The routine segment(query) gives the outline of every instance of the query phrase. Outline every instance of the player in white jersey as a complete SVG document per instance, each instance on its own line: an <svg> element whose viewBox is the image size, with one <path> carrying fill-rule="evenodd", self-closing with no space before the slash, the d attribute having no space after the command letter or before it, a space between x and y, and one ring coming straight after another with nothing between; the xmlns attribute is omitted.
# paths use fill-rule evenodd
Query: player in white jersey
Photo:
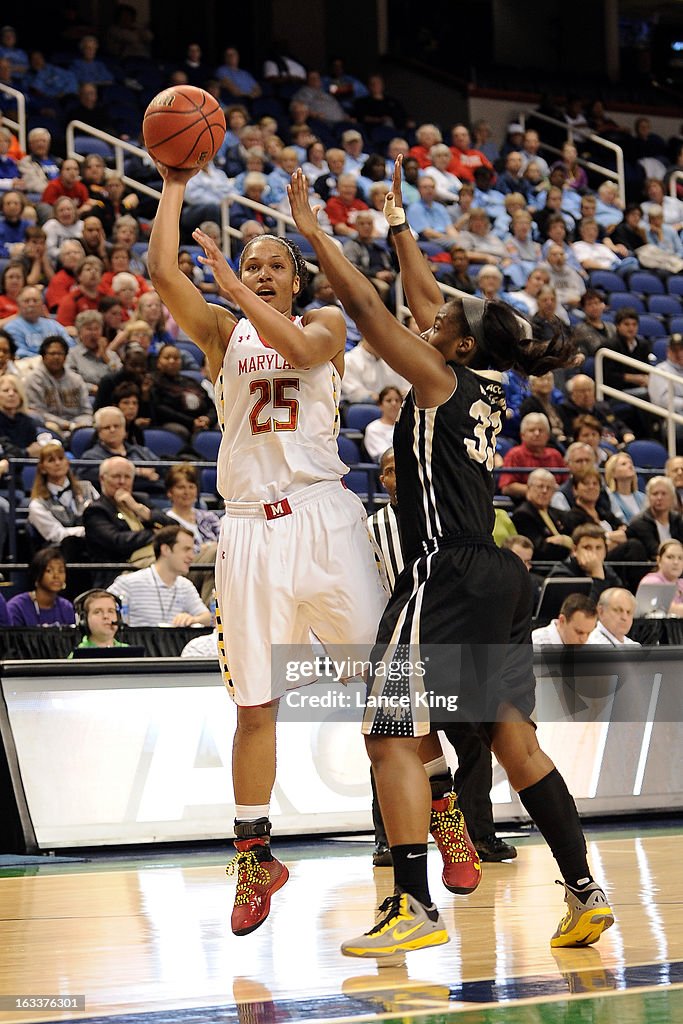
<svg viewBox="0 0 683 1024"><path fill-rule="evenodd" d="M337 307L324 307L293 318L292 301L305 283L306 266L296 246L273 236L256 236L242 251L239 277L228 271L225 293L246 317L238 321L228 309L209 303L178 268L179 220L187 180L196 172L158 168L165 182L149 245L148 262L153 283L177 323L206 353L223 436L218 458L218 488L226 504L216 560L217 617L221 658L227 687L238 708L233 754L237 857L228 870L237 870L237 888L231 928L240 936L256 929L268 916L272 894L285 884L289 872L270 852L269 802L275 777L275 724L278 702L286 687L283 675L271 671L272 645L306 644L311 630L323 644L372 645L386 598L379 582L361 501L341 483L347 468L337 455L338 407L346 334L343 316ZM211 240L198 229L193 236L213 258L226 263Z"/></svg>

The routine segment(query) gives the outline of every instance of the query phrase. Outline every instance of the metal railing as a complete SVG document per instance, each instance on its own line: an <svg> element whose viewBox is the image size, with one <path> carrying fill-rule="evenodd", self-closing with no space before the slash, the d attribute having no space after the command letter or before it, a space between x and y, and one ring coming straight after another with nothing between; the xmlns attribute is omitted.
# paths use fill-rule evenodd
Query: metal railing
<svg viewBox="0 0 683 1024"><path fill-rule="evenodd" d="M604 397L612 398L635 407L666 421L667 439L667 447L670 458L676 455L676 425L683 425L683 415L674 411L675 386L683 383L682 377L609 349L600 348L595 355L595 372L596 396L599 401ZM665 408L637 396L605 384L603 364L606 359L622 364L640 373L657 376L667 381L667 404Z"/></svg>
<svg viewBox="0 0 683 1024"><path fill-rule="evenodd" d="M18 90L0 83L0 91L4 94L13 97L17 103L17 119L16 121L3 114L3 123L8 127L16 131L21 149L26 153L26 100L24 94Z"/></svg>
<svg viewBox="0 0 683 1024"><path fill-rule="evenodd" d="M526 128L526 119L531 116L535 119L540 120L561 128L567 132L568 141L574 142L575 137L589 140L615 153L617 166L616 170L602 166L596 163L579 158L578 161L579 165L600 174L617 182L621 202L625 204L626 198L624 160L623 147L594 133L590 129L574 128L565 122L551 117L534 110L520 111L519 119L522 127ZM556 147L543 143L544 149L561 156L561 150Z"/></svg>
<svg viewBox="0 0 683 1024"><path fill-rule="evenodd" d="M79 120L73 120L66 127L66 156L80 162L84 159L84 155L78 152L75 147L76 135L88 135L109 145L113 151L116 171L121 177L124 183L135 190L154 198L159 198L162 192L124 174L124 155L128 154L142 158L148 156L147 150L139 146L100 130Z"/></svg>

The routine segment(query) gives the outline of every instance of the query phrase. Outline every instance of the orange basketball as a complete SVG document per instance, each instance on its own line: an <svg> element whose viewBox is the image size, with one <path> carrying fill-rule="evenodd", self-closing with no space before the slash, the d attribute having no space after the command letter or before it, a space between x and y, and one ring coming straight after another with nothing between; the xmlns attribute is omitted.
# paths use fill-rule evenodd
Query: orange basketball
<svg viewBox="0 0 683 1024"><path fill-rule="evenodd" d="M195 86L183 85L168 88L153 98L145 112L143 122L143 133L146 147L151 155L160 162L172 168L187 169L202 166L211 160L223 142L226 129L225 117L216 99L205 91Z"/></svg>

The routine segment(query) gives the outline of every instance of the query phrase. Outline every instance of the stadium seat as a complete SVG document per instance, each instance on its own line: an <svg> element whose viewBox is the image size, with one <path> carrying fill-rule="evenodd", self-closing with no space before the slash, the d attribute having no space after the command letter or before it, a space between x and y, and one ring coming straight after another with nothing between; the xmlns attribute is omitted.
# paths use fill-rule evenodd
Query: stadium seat
<svg viewBox="0 0 683 1024"><path fill-rule="evenodd" d="M381 411L377 405L366 403L357 403L348 405L345 415L345 425L350 428L364 431L369 422L373 421L381 416Z"/></svg>
<svg viewBox="0 0 683 1024"><path fill-rule="evenodd" d="M638 296L630 292L623 291L613 292L609 295L609 306L613 312L621 308L628 307L635 309L639 313L645 313L645 306L643 300Z"/></svg>
<svg viewBox="0 0 683 1024"><path fill-rule="evenodd" d="M201 470L200 481L200 497L209 508L214 507L217 500L217 470L213 468L205 468Z"/></svg>
<svg viewBox="0 0 683 1024"><path fill-rule="evenodd" d="M222 435L220 430L207 430L197 434L193 441L193 446L196 452L206 461L216 461Z"/></svg>
<svg viewBox="0 0 683 1024"><path fill-rule="evenodd" d="M305 259L317 262L317 258L314 250L309 240L308 240L302 235L294 231L287 230L286 235L287 239L297 245Z"/></svg>
<svg viewBox="0 0 683 1024"><path fill-rule="evenodd" d="M663 445L656 441L652 440L636 440L629 443L625 446L625 450L631 457L636 468L643 469L663 469L668 458L668 451Z"/></svg>
<svg viewBox="0 0 683 1024"><path fill-rule="evenodd" d="M91 447L94 442L96 434L95 429L91 427L80 427L75 429L71 436L69 446L71 452L76 459L81 458L84 451Z"/></svg>
<svg viewBox="0 0 683 1024"><path fill-rule="evenodd" d="M667 281L667 289L669 294L683 296L683 275L671 275Z"/></svg>
<svg viewBox="0 0 683 1024"><path fill-rule="evenodd" d="M601 270L595 270L590 273L589 283L591 288L600 290L608 293L615 292L621 292L624 288L624 280L617 274L611 271Z"/></svg>
<svg viewBox="0 0 683 1024"><path fill-rule="evenodd" d="M178 453L185 443L179 435L169 430L154 428L144 430L144 445L149 448L158 456L174 456Z"/></svg>
<svg viewBox="0 0 683 1024"><path fill-rule="evenodd" d="M650 295L647 300L648 311L652 314L662 316L671 316L683 314L683 305L679 297L674 295Z"/></svg>
<svg viewBox="0 0 683 1024"><path fill-rule="evenodd" d="M644 271L638 271L631 274L628 280L629 290L648 295L661 295L665 294L665 289L663 281L657 275Z"/></svg>
<svg viewBox="0 0 683 1024"><path fill-rule="evenodd" d="M665 324L657 317L651 314L643 313L639 317L638 333L647 338L659 338L668 336L668 330Z"/></svg>
<svg viewBox="0 0 683 1024"><path fill-rule="evenodd" d="M678 333L683 333L683 315L679 316L672 316L669 321L669 330L671 334Z"/></svg>
<svg viewBox="0 0 683 1024"><path fill-rule="evenodd" d="M180 339L174 342L175 347L181 351L190 355L198 367L201 367L204 361L204 355L202 351L195 343L188 339L184 340Z"/></svg>
<svg viewBox="0 0 683 1024"><path fill-rule="evenodd" d="M668 338L658 338L653 341L652 352L658 362L663 361L666 357L668 345Z"/></svg>
<svg viewBox="0 0 683 1024"><path fill-rule="evenodd" d="M357 442L348 437L340 434L337 439L339 455L342 461L346 464L350 466L360 463L362 461L359 446Z"/></svg>
<svg viewBox="0 0 683 1024"><path fill-rule="evenodd" d="M74 148L75 152L81 155L97 154L101 156L106 160L114 160L114 150L108 143L98 138L82 135L84 136L76 136L74 140Z"/></svg>

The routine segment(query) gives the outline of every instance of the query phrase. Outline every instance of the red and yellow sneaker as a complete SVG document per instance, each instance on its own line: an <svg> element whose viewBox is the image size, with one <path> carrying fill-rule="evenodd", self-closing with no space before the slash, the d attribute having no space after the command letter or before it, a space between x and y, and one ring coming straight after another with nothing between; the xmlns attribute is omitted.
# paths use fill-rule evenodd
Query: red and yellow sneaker
<svg viewBox="0 0 683 1024"><path fill-rule="evenodd" d="M458 894L471 894L481 882L482 871L480 858L469 836L463 815L458 806L455 793L448 793L443 798L432 801L431 810L430 831L442 856L443 862L442 882L449 891Z"/></svg>
<svg viewBox="0 0 683 1024"><path fill-rule="evenodd" d="M289 876L288 868L272 856L269 843L264 842L262 838L235 840L235 847L238 852L226 869L228 876L237 873L237 883L234 906L231 917L231 928L235 935L246 935L258 928L266 919L270 911L271 896L285 884Z"/></svg>

